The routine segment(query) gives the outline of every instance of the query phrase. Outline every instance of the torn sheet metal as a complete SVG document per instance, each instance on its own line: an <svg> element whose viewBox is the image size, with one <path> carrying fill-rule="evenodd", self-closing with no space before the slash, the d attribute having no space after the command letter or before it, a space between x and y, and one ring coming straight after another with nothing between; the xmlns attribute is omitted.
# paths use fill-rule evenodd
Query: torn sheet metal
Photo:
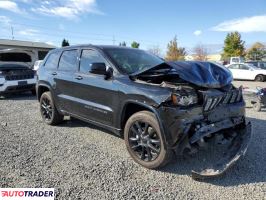
<svg viewBox="0 0 266 200"><path fill-rule="evenodd" d="M173 68L176 72L180 78L188 82L196 85L201 87L212 88L220 88L225 86L231 83L233 79L231 72L226 68L222 66L220 66L211 62L189 61L179 61L175 62L165 62L159 65L139 71L131 75L131 76L135 77L144 74L149 73L149 71L159 69L162 67L168 66Z"/></svg>
<svg viewBox="0 0 266 200"><path fill-rule="evenodd" d="M228 152L224 153L223 158L219 160L216 164L200 171L192 171L192 178L195 179L200 179L209 178L221 175L222 174L235 163L238 161L241 156L245 155L246 152L248 147L251 136L251 125L252 124L248 123L245 128L238 131L238 135L236 136L229 147Z"/></svg>

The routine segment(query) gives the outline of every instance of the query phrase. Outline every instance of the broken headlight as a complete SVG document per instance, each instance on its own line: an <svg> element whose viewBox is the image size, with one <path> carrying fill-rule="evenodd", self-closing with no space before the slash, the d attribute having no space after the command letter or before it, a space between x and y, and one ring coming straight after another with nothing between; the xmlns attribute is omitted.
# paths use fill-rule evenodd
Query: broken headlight
<svg viewBox="0 0 266 200"><path fill-rule="evenodd" d="M172 101L174 105L185 106L193 105L194 104L198 103L198 98L196 94L189 94L185 95L181 94L173 93L171 96Z"/></svg>

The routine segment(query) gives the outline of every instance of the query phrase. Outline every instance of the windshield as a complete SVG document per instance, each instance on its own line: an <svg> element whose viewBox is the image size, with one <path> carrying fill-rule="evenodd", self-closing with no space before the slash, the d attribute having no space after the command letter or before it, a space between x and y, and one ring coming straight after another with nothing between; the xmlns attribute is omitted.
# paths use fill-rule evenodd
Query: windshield
<svg viewBox="0 0 266 200"><path fill-rule="evenodd" d="M146 69L156 66L164 62L162 59L145 51L137 49L115 48L111 49L106 49L107 54L109 55L122 71L128 74L130 74Z"/></svg>
<svg viewBox="0 0 266 200"><path fill-rule="evenodd" d="M31 61L31 56L25 53L0 53L0 61L7 62L31 62L32 60Z"/></svg>

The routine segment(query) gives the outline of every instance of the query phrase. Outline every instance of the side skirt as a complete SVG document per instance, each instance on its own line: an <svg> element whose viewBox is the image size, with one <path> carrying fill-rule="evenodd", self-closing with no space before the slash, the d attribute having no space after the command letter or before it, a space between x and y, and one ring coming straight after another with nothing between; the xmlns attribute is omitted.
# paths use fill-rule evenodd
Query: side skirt
<svg viewBox="0 0 266 200"><path fill-rule="evenodd" d="M62 113L65 115L67 115L78 119L83 121L94 125L105 129L110 131L119 136L122 136L122 129L120 129L110 126L106 125L102 123L91 120L77 115L72 113L61 110L61 114Z"/></svg>

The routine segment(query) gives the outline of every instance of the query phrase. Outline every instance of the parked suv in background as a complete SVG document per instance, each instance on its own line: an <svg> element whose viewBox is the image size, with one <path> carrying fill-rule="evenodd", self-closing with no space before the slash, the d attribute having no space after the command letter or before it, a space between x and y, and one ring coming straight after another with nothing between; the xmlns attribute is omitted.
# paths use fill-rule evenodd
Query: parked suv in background
<svg viewBox="0 0 266 200"><path fill-rule="evenodd" d="M245 62L245 63L254 65L255 67L266 70L266 62L264 61L249 61Z"/></svg>
<svg viewBox="0 0 266 200"><path fill-rule="evenodd" d="M103 127L123 136L129 153L135 161L145 167L153 169L164 166L172 157L173 153L181 155L187 152L191 153L200 147L202 143L207 143L218 135L230 144L227 148L227 152L219 163L212 168L197 172L193 170L193 177L197 178L218 175L222 173L242 155L246 152L251 133L251 125L245 121L245 104L242 97L242 90L234 87L231 83L232 79L231 73L225 68L208 62L165 62L159 58L142 50L115 46L103 46L83 45L74 46L53 50L47 55L38 71L37 93L40 104L40 111L43 119L47 124L54 125L62 122L65 114Z"/></svg>
<svg viewBox="0 0 266 200"><path fill-rule="evenodd" d="M34 74L34 72L29 64L32 62L32 58L30 54L29 54L25 51L5 50L1 50L0 53L0 96L4 94L15 92L30 91L34 94L35 94L35 90L36 78Z"/></svg>

